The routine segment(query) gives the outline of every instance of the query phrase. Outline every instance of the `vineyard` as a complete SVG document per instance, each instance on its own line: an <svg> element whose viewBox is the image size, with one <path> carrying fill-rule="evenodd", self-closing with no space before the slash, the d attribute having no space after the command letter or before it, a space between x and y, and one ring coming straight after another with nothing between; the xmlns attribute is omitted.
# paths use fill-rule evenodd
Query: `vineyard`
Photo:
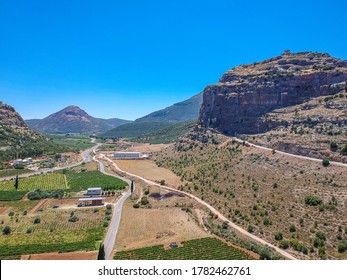
<svg viewBox="0 0 347 280"><path fill-rule="evenodd" d="M252 260L254 258L243 251L228 245L217 239L213 238L203 238L183 242L183 247L171 249L164 249L163 245L156 246L133 250L117 252L115 255L114 259L119 260Z"/></svg>
<svg viewBox="0 0 347 280"><path fill-rule="evenodd" d="M71 190L76 191L86 190L87 188L94 187L100 187L104 188L106 187L114 189L124 189L127 185L125 182L117 178L105 175L98 171L76 172L70 170L66 172L67 180L68 185Z"/></svg>
<svg viewBox="0 0 347 280"><path fill-rule="evenodd" d="M81 209L74 211L73 215L79 218L75 223L68 220L72 216L71 211L65 210L56 211L52 209L38 214L33 217L26 216L21 213L15 213L12 217L6 216L0 226L1 232L6 225L12 229L10 234L0 236L0 259L12 258L24 254L30 254L57 251L62 252L85 250L95 250L96 242L102 239L104 234L105 229L103 226L103 221L105 213L105 209L101 209L95 213L92 209ZM39 217L40 222L35 223L38 219Z"/></svg>
<svg viewBox="0 0 347 280"><path fill-rule="evenodd" d="M31 177L23 178L19 178L19 184L18 191L29 191L37 189L48 190L66 189L67 187L65 181L64 175L59 173L49 173L47 174L39 175L35 175ZM15 181L13 178L12 180L0 181L0 191L14 191L15 189L14 187Z"/></svg>
<svg viewBox="0 0 347 280"><path fill-rule="evenodd" d="M37 175L25 178L19 178L19 184L18 191L15 190L15 179L0 181L0 200L6 201L7 200L19 200L29 191L33 191L39 189L45 191L63 190L66 191L81 191L91 187L101 187L105 190L123 190L127 185L125 182L117 178L105 175L98 171L93 171L77 172L73 170L68 170L65 172L60 172Z"/></svg>

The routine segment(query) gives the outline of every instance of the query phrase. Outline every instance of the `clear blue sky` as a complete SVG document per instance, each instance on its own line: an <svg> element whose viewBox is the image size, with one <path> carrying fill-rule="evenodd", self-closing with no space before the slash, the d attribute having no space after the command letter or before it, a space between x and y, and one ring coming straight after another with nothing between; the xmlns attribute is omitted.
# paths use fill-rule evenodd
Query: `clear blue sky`
<svg viewBox="0 0 347 280"><path fill-rule="evenodd" d="M163 1L132 1L128 0L108 1L70 0L48 1L18 1L2 0L0 4L0 100L14 106L24 118L41 118L72 104L79 106L95 117L135 119L153 111L186 99L203 90L205 86L216 82L225 71L242 63L250 63L281 54L285 48L295 52L308 50L326 52L343 59L347 59L347 5L345 0L315 1L249 1L235 0L191 1L187 0Z"/></svg>

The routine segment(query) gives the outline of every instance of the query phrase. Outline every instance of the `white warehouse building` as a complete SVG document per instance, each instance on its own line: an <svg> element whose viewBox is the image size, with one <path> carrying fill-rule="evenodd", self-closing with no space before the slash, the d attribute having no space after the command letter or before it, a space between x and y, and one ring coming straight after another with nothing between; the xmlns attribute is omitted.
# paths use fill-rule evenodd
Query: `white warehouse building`
<svg viewBox="0 0 347 280"><path fill-rule="evenodd" d="M143 154L140 152L118 152L114 153L114 158L117 159L143 159L148 158L148 155L144 154Z"/></svg>

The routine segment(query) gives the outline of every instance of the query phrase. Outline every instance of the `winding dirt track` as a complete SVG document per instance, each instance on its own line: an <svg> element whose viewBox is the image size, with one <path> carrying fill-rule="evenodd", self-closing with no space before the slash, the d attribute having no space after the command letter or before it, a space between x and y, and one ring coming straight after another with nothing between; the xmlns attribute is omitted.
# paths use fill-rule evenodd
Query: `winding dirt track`
<svg viewBox="0 0 347 280"><path fill-rule="evenodd" d="M213 213L218 216L218 218L224 221L228 222L229 226L244 235L264 245L266 245L272 248L285 257L292 260L296 260L296 258L287 252L256 236L252 234L235 224L229 220L221 213L216 209L204 201L197 197L189 193L172 188L167 186L161 185L155 182L149 180L140 176L125 171L119 168L117 164L102 154L100 154L99 157L113 164L113 165L118 171L133 177L140 179L149 184L161 187L161 188L180 193L191 198L195 200L202 205L206 207Z"/></svg>

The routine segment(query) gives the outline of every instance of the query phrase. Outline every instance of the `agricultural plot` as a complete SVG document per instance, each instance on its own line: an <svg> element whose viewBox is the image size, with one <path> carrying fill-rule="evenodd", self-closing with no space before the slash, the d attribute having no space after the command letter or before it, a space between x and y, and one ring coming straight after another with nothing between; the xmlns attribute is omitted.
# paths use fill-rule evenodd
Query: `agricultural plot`
<svg viewBox="0 0 347 280"><path fill-rule="evenodd" d="M18 191L29 191L37 189L48 190L66 189L67 187L65 181L64 175L59 173L50 173L46 174L40 175L35 175L31 177L23 178L19 178L19 184ZM14 191L15 189L14 187L15 181L14 179L12 180L0 181L0 191Z"/></svg>
<svg viewBox="0 0 347 280"><path fill-rule="evenodd" d="M0 259L17 258L21 255L26 254L35 254L47 252L66 252L86 250L95 250L97 242L103 238L105 229L103 225L103 221L105 213L105 209L100 208L98 212L94 212L93 209L81 209L74 211L73 215L67 210L47 210L33 217L29 216L23 216L22 213L16 213L11 217L7 216L2 218L3 223L0 226L1 232L7 225L11 230L10 234L2 234L0 237ZM69 221L71 216L75 216L79 219L74 222ZM36 219L40 219L40 223L35 223Z"/></svg>
<svg viewBox="0 0 347 280"><path fill-rule="evenodd" d="M228 245L217 239L213 238L203 238L200 239L185 241L183 247L171 249L164 249L164 245L150 247L128 251L117 252L113 258L117 260L252 260L254 258L243 251Z"/></svg>
<svg viewBox="0 0 347 280"><path fill-rule="evenodd" d="M0 201L10 201L19 200L23 198L23 197L26 193L26 191L0 191Z"/></svg>
<svg viewBox="0 0 347 280"><path fill-rule="evenodd" d="M127 185L125 182L117 178L105 175L98 171L77 172L73 171L67 171L66 175L67 177L67 181L69 188L74 191L78 191L85 190L91 187L99 187L113 189L120 189L118 190L124 189Z"/></svg>

